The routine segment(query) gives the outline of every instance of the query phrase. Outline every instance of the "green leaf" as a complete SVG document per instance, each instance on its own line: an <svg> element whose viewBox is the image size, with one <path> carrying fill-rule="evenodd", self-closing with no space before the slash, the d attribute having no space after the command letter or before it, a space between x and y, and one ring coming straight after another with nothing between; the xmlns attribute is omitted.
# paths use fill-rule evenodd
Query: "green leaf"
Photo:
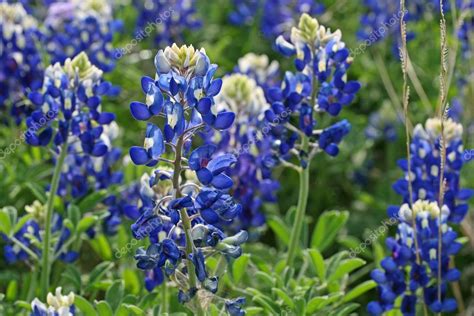
<svg viewBox="0 0 474 316"><path fill-rule="evenodd" d="M294 309L295 305L292 299L282 290L278 288L272 288L272 292L274 292L279 298L283 300L284 303L292 309Z"/></svg>
<svg viewBox="0 0 474 316"><path fill-rule="evenodd" d="M6 292L6 300L11 301L15 301L17 297L18 291L18 284L17 280L13 280L9 282L8 285Z"/></svg>
<svg viewBox="0 0 474 316"><path fill-rule="evenodd" d="M13 229L13 234L17 233L24 225L27 221L33 218L34 217L30 214L25 214L27 215L22 216L15 225Z"/></svg>
<svg viewBox="0 0 474 316"><path fill-rule="evenodd" d="M90 243L95 252L104 260L111 260L112 258L112 251L109 243L107 239L104 235L105 234L99 234L92 240L90 240Z"/></svg>
<svg viewBox="0 0 474 316"><path fill-rule="evenodd" d="M332 244L339 231L343 228L349 216L349 212L345 211L342 212L338 211L329 211L323 213L319 218L313 233L311 244L311 248L316 248L322 252L328 247Z"/></svg>
<svg viewBox="0 0 474 316"><path fill-rule="evenodd" d="M140 281L138 277L135 269L131 269L127 268L123 270L123 279L125 283L125 287L128 291L126 292L129 292L133 294L139 294L141 287Z"/></svg>
<svg viewBox="0 0 474 316"><path fill-rule="evenodd" d="M271 288L272 287L275 285L275 279L270 275L262 271L258 271L254 274L256 278L267 286Z"/></svg>
<svg viewBox="0 0 474 316"><path fill-rule="evenodd" d="M96 306L97 311L100 316L113 316L113 312L112 309L109 304L105 301L101 301L97 303Z"/></svg>
<svg viewBox="0 0 474 316"><path fill-rule="evenodd" d="M333 312L335 316L346 316L348 315L357 309L360 305L356 303L351 303L340 307Z"/></svg>
<svg viewBox="0 0 474 316"><path fill-rule="evenodd" d="M254 296L252 299L254 302L260 304L265 310L266 311L272 315L279 315L271 305L266 300L261 297L263 296Z"/></svg>
<svg viewBox="0 0 474 316"><path fill-rule="evenodd" d="M44 189L40 184L32 182L28 182L27 184L26 182L26 187L31 191L36 198L37 199L43 204L45 204L47 200L47 197Z"/></svg>
<svg viewBox="0 0 474 316"><path fill-rule="evenodd" d="M107 271L108 271L113 268L113 263L111 262L106 261L97 265L91 272L89 277L89 281L87 286L87 290L92 288L100 281Z"/></svg>
<svg viewBox="0 0 474 316"><path fill-rule="evenodd" d="M263 308L257 307L249 307L245 309L246 313L247 316L262 315L264 310Z"/></svg>
<svg viewBox="0 0 474 316"><path fill-rule="evenodd" d="M346 294L343 300L344 302L348 302L358 297L368 291L376 287L376 282L372 280L370 280L362 283L357 286Z"/></svg>
<svg viewBox="0 0 474 316"><path fill-rule="evenodd" d="M320 252L316 249L309 249L308 252L314 267L318 276L323 283L325 279L326 269L324 259Z"/></svg>
<svg viewBox="0 0 474 316"><path fill-rule="evenodd" d="M122 281L117 279L107 291L105 296L105 300L109 303L113 310L117 309L119 305L122 300L124 293L124 286Z"/></svg>
<svg viewBox="0 0 474 316"><path fill-rule="evenodd" d="M286 225L280 218L273 216L274 217L270 217L267 221L268 224L271 229L275 234L284 244L284 245L288 246L289 242L290 231L288 227Z"/></svg>
<svg viewBox="0 0 474 316"><path fill-rule="evenodd" d="M70 204L67 209L67 214L68 218L72 223L75 228L78 224L81 217L81 213L78 207L79 206L73 205L75 204Z"/></svg>
<svg viewBox="0 0 474 316"><path fill-rule="evenodd" d="M144 311L138 307L134 305L127 304L123 304L123 305L127 310L132 312L135 315L144 315Z"/></svg>
<svg viewBox="0 0 474 316"><path fill-rule="evenodd" d="M315 312L332 303L338 301L343 294L342 292L336 292L338 293L334 293L327 296L314 297L314 298L310 300L306 306L306 313L311 315Z"/></svg>
<svg viewBox="0 0 474 316"><path fill-rule="evenodd" d="M107 190L101 190L93 193L89 195L83 199L81 201L78 205L80 211L83 213L91 211L92 209L104 199L107 194Z"/></svg>
<svg viewBox="0 0 474 316"><path fill-rule="evenodd" d="M98 221L96 216L88 216L83 218L79 221L79 222L77 226L77 231L79 234L86 231L87 230Z"/></svg>
<svg viewBox="0 0 474 316"><path fill-rule="evenodd" d="M348 259L342 262L336 269L334 273L329 276L328 281L328 282L332 282L337 280L356 269L362 266L366 263L365 261L359 258L351 258L353 259Z"/></svg>
<svg viewBox="0 0 474 316"><path fill-rule="evenodd" d="M4 208L0 210L0 232L4 233L5 235L10 236L12 225L11 218L8 212L7 208Z"/></svg>
<svg viewBox="0 0 474 316"><path fill-rule="evenodd" d="M98 315L93 306L90 302L81 296L77 295L75 295L74 301L74 305L86 316L96 316Z"/></svg>
<svg viewBox="0 0 474 316"><path fill-rule="evenodd" d="M31 311L31 303L24 301L20 300L16 300L18 301L15 301L14 305L27 310L30 311ZM1 308L0 310L1 312Z"/></svg>
<svg viewBox="0 0 474 316"><path fill-rule="evenodd" d="M234 262L232 268L232 273L234 280L236 284L240 281L247 269L247 268L249 261L250 255L248 254L244 254L237 258Z"/></svg>

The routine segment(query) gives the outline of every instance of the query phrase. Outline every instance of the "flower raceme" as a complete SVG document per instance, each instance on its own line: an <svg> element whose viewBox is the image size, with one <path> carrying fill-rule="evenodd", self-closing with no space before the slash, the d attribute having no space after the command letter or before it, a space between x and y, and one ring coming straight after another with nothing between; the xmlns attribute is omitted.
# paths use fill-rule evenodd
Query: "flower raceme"
<svg viewBox="0 0 474 316"><path fill-rule="evenodd" d="M440 210L437 203L424 200L417 200L411 209L406 203L400 208L398 214L401 221L398 226L396 238L387 238L386 243L391 255L380 262L383 269L376 269L372 271L371 276L377 282L379 295L378 300L370 303L366 308L371 315L380 315L384 312L394 308L397 297L402 297L401 309L404 315L415 315L416 305L418 301L416 294L418 289L424 290L422 299L432 312L450 312L456 309L456 300L446 297L447 283L459 280L460 271L450 266L450 257L458 253L462 245L456 241L457 233L447 224L450 213L446 205ZM437 295L438 264L441 264L441 301ZM441 237L442 247L442 253L438 254L438 241ZM412 225L412 221L416 223L415 230ZM442 234L439 236L440 225ZM418 251L415 243L418 243Z"/></svg>
<svg viewBox="0 0 474 316"><path fill-rule="evenodd" d="M440 147L441 137L441 121L437 118L427 119L424 129L422 125L415 126L413 139L411 143L411 178L413 190L413 197L415 200L419 199L433 201L439 201L439 185L441 157ZM474 190L470 189L462 189L460 186L460 173L464 163L463 156L463 145L462 138L463 128L461 124L457 123L451 119L444 122L444 127L446 155L446 162L444 170L444 178L446 182L444 199L444 203L450 210L448 220L453 223L460 223L464 218L468 210L468 206L466 201L474 195ZM405 203L409 202L409 194L407 178L403 178L395 182L393 186L395 192L402 196ZM408 164L405 158L399 161L399 165L405 174L408 172Z"/></svg>
<svg viewBox="0 0 474 316"><path fill-rule="evenodd" d="M156 78L142 77L141 84L146 99L144 103L136 101L130 104L131 115L138 121L147 121L144 145L130 148L130 157L135 164L157 168L142 177L140 191L141 205L139 209L140 215L131 228L136 239L148 238L151 244L146 248L140 248L135 255L138 268L146 271L146 286L150 291L167 277L175 282L179 288L178 298L182 302L188 302L196 296L217 292L219 275L212 275L207 271L205 258L214 254L237 258L241 253L240 245L247 240L247 233L242 231L228 238L223 231L241 211L241 207L227 191L233 186L233 181L225 172L236 163L236 157L229 153L217 153L215 144L208 143L193 149L193 141L202 129L226 130L232 126L236 115L231 111L221 110L216 106L215 97L221 90L222 80L212 78L218 66L210 63L204 49L197 50L190 46L174 44L158 52L155 58ZM151 120L162 122L157 126Z"/></svg>
<svg viewBox="0 0 474 316"><path fill-rule="evenodd" d="M433 313L450 312L455 310L457 305L455 300L447 297L447 287L449 282L458 281L461 272L452 266L452 257L458 253L462 245L456 240L457 234L450 225L460 223L464 218L468 209L467 200L474 194L474 190L460 188L460 173L463 163L462 126L450 119L444 120L442 129L440 118L427 119L425 126L419 125L415 127L411 144L411 170L408 170L408 160L402 160L398 163L406 175L394 184L393 189L403 197L404 203L401 207L393 206L388 207L388 216L400 218L396 238L388 238L386 243L391 255L381 262L382 269L373 270L371 275L378 285L378 299L368 305L367 310L372 315L379 315L394 308L396 299L401 298L401 309L404 315L415 315L416 303L423 302ZM445 184L443 206L439 206L440 177L441 173L441 130L444 131L444 147L446 151L446 160L443 177ZM413 198L416 202L410 208L409 179L411 180ZM417 297L418 289L423 295L422 300Z"/></svg>
<svg viewBox="0 0 474 316"><path fill-rule="evenodd" d="M101 96L106 95L111 87L110 83L102 81L102 71L91 64L86 54L82 53L71 59L67 59L63 65L57 63L48 67L45 71L43 86L41 92L32 92L29 96L36 108L26 121L27 127L36 127L44 117L53 117L41 129L34 129L35 133L28 133L26 140L31 146L46 146L53 140L54 146L59 146L66 142L80 142L83 153L98 157L107 154L108 147L101 138L103 130L103 125L109 125L115 118L115 114L101 111Z"/></svg>
<svg viewBox="0 0 474 316"><path fill-rule="evenodd" d="M360 88L360 84L356 81L347 81L347 70L353 61L344 43L341 39L342 35L340 30L333 32L321 25L307 14L302 14L298 26L292 28L289 42L284 36L279 36L276 41L276 45L280 53L286 56L296 55L295 62L297 73L287 72L280 88L271 88L268 95L272 105L264 114L269 123L274 122L272 132L274 139L274 146L280 156L286 160L293 154L299 157L303 166L319 151L323 150L331 156L338 155L338 145L342 139L350 131L350 124L346 121L341 121L325 129L317 129L316 114L326 113L333 117L337 117L344 106L348 105L353 101L355 94ZM288 111L294 115L285 119L280 118L281 114ZM298 140L308 139L310 144L296 144Z"/></svg>

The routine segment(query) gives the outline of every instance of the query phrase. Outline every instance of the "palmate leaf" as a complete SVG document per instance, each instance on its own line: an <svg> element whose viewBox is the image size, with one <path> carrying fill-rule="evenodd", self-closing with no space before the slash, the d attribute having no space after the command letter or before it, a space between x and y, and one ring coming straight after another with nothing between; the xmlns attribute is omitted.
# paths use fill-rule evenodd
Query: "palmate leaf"
<svg viewBox="0 0 474 316"><path fill-rule="evenodd" d="M333 242L339 231L343 228L349 217L349 212L346 211L342 211L332 211L324 212L319 218L312 236L311 248L315 248L322 252L330 246Z"/></svg>
<svg viewBox="0 0 474 316"><path fill-rule="evenodd" d="M353 259L348 259L343 261L336 269L335 272L328 277L328 282L333 282L338 280L344 276L345 275L362 266L366 263L364 260L357 258L351 258Z"/></svg>
<svg viewBox="0 0 474 316"><path fill-rule="evenodd" d="M347 302L351 301L356 298L368 291L376 287L377 285L375 281L371 280L363 282L350 291L345 295L343 301Z"/></svg>
<svg viewBox="0 0 474 316"><path fill-rule="evenodd" d="M98 315L98 314L94 308L94 307L88 300L81 296L77 295L75 295L74 301L74 305L82 312L84 316L94 316Z"/></svg>
<svg viewBox="0 0 474 316"><path fill-rule="evenodd" d="M239 282L243 276L247 268L249 262L250 256L249 254L244 254L237 258L234 262L232 268L232 273L235 283Z"/></svg>

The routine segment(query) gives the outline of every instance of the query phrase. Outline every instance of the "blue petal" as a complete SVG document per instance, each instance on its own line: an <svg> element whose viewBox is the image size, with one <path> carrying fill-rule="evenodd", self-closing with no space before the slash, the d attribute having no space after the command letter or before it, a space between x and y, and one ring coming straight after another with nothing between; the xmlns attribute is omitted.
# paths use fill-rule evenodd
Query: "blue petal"
<svg viewBox="0 0 474 316"><path fill-rule="evenodd" d="M143 121L148 120L151 116L151 114L146 104L139 102L130 102L130 108L132 116L137 120L141 120Z"/></svg>
<svg viewBox="0 0 474 316"><path fill-rule="evenodd" d="M143 165L147 163L150 159L148 155L146 150L142 147L134 146L132 148L131 146L129 153L132 160L136 165Z"/></svg>
<svg viewBox="0 0 474 316"><path fill-rule="evenodd" d="M197 109L201 114L205 115L209 113L212 103L210 98L207 97L200 99L197 105Z"/></svg>
<svg viewBox="0 0 474 316"><path fill-rule="evenodd" d="M216 188L218 189L225 190L230 188L233 186L233 182L231 178L224 174L220 174L218 175L213 177L212 181L212 185Z"/></svg>
<svg viewBox="0 0 474 316"><path fill-rule="evenodd" d="M197 171L196 172L198 178L201 183L205 185L209 184L212 180L213 178L211 171L206 168L202 168Z"/></svg>
<svg viewBox="0 0 474 316"><path fill-rule="evenodd" d="M214 128L221 130L224 130L229 128L233 123L235 118L235 114L232 112L220 112L222 113L218 113L214 123Z"/></svg>
<svg viewBox="0 0 474 316"><path fill-rule="evenodd" d="M220 79L213 80L210 85L210 86L206 92L206 95L209 96L215 96L220 92L222 85L222 79L218 78Z"/></svg>
<svg viewBox="0 0 474 316"><path fill-rule="evenodd" d="M206 222L210 224L214 224L218 222L219 221L219 217L216 212L215 213L212 209L208 208L200 211L201 216Z"/></svg>
<svg viewBox="0 0 474 316"><path fill-rule="evenodd" d="M153 79L147 76L143 76L141 80L141 86L144 93L147 94L150 90L151 87L155 84Z"/></svg>
<svg viewBox="0 0 474 316"><path fill-rule="evenodd" d="M237 162L237 157L233 154L224 154L213 159L208 163L207 168L215 175L224 171Z"/></svg>

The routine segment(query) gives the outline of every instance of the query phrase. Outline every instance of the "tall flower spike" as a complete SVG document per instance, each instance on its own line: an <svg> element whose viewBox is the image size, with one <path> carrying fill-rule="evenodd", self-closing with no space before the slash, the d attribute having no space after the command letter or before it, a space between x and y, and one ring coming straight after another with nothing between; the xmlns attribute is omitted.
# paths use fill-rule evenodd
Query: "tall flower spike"
<svg viewBox="0 0 474 316"><path fill-rule="evenodd" d="M396 238L388 238L386 243L391 255L381 262L382 268L374 270L371 275L378 285L378 299L370 303L367 308L370 315L379 315L394 308L394 303L397 297L402 297L402 312L406 315L412 315L418 302L417 291L423 294L423 301L433 313L453 311L456 307L456 300L447 297L446 290L448 283L459 279L461 273L450 265L451 257L459 252L462 246L456 239L458 234L449 226L453 223L460 223L468 211L467 200L474 195L474 190L460 188L460 171L463 165L462 126L450 119L443 122L444 138L447 157L443 177L446 181L444 203L441 208L439 204L441 122L438 118L428 119L424 127L420 124L415 127L411 144L411 170L408 170L408 165L405 159L398 161L404 173L404 177L396 182L392 188L403 197L404 204L400 206L390 206L387 213L391 217L396 217L400 220ZM415 204L410 208L407 175L410 171ZM438 279L438 266L440 268L441 280ZM441 291L441 299L439 299L438 286ZM439 253L439 240L441 244L441 253Z"/></svg>
<svg viewBox="0 0 474 316"><path fill-rule="evenodd" d="M267 120L273 127L274 145L282 159L289 159L292 152L297 153L304 167L316 152L323 150L332 155L336 155L338 151L338 144L350 129L350 124L346 121L339 122L325 129L314 129L317 125L315 117L317 113L326 113L335 118L342 109L353 101L355 94L360 88L360 84L356 81L347 81L346 73L352 62L349 52L341 38L342 34L339 29L333 32L319 24L317 20L303 13L297 26L292 28L290 42L282 36L277 38L276 45L279 51L286 56L296 55L295 64L297 72L293 73L287 72L280 88L270 89L268 95L273 104L265 113ZM302 147L296 143L301 137L308 138L310 144ZM297 127L289 120L290 116L295 116L299 123Z"/></svg>
<svg viewBox="0 0 474 316"><path fill-rule="evenodd" d="M227 191L234 183L225 172L237 162L234 154L222 152L217 153L215 144L207 144L193 149L193 139L204 129L226 130L231 126L235 118L235 113L217 107L215 97L221 90L222 80L212 78L218 66L211 64L203 48L198 51L192 46L174 44L158 52L155 58L156 78L144 77L141 82L147 103L131 102L130 109L133 117L141 121L147 121L155 117L162 117L165 121L158 126L148 122L144 147L131 147L130 155L133 162L139 165L158 166L151 173L142 178L140 192L141 205L137 208L140 214L131 228L136 239L148 238L150 245L146 248L140 248L135 255L138 268L146 271L146 287L150 291L167 279L174 280L179 289L178 299L184 304L193 299L198 315L205 306L196 297L217 293L219 275L211 275L206 266L205 258L215 254L227 257L238 257L241 253L240 245L247 239L247 232L242 232L227 238L223 231L241 212L241 207Z"/></svg>
<svg viewBox="0 0 474 316"><path fill-rule="evenodd" d="M307 14L303 14L300 18L298 26L291 29L291 35L288 41L282 34L276 40L276 47L281 54L288 57L295 56L294 64L297 72L286 72L284 79L280 87L271 88L267 93L272 106L265 111L265 118L271 127L269 137L273 151L272 159L276 162L291 167L299 172L300 182L300 190L296 213L295 223L292 229L288 251L287 264L292 265L296 255L300 239L309 191L309 165L316 154L323 151L332 156L336 156L339 151L339 144L350 131L350 123L346 120L335 123L327 127L317 129L316 114L321 115L325 113L331 117L337 117L342 108L352 103L356 93L360 88L360 84L356 81L347 81L347 71L353 61L342 39L342 34L339 29L334 32L322 25L318 21ZM293 163L294 158L299 159L299 166Z"/></svg>

